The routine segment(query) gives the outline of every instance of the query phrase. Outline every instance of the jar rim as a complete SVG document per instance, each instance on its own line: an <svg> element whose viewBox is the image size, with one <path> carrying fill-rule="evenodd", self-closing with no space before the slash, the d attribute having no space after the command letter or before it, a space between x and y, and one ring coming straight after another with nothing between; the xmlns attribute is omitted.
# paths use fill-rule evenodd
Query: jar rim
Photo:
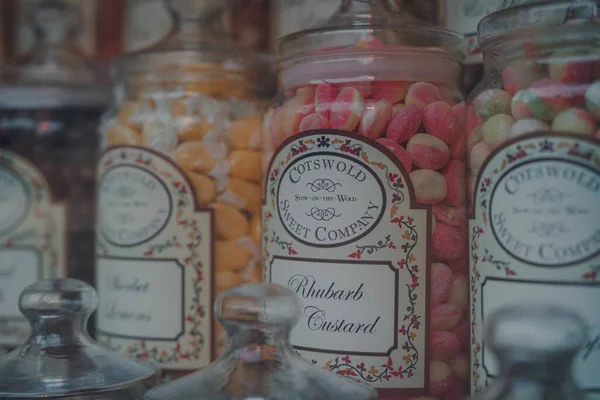
<svg viewBox="0 0 600 400"><path fill-rule="evenodd" d="M598 0L582 0L578 1L551 0L530 4L525 4L504 9L485 16L478 24L478 42L482 49L510 37L521 38L528 36L535 35L534 28L546 28L559 29L566 33L576 33L580 35L579 39L598 35L600 28L590 31L589 24L581 25L567 22L586 20L600 17L600 5ZM574 15L584 15L585 19L581 17L573 18Z"/></svg>

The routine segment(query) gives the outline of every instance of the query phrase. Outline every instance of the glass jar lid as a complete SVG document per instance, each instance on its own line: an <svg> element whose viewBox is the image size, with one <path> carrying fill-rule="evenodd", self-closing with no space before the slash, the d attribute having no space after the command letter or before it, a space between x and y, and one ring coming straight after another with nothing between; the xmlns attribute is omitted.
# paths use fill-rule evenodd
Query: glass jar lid
<svg viewBox="0 0 600 400"><path fill-rule="evenodd" d="M92 287L80 281L72 279L42 280L27 287L21 294L19 301L20 310L29 319L31 326L31 335L21 346L0 359L0 398L52 398L103 399L139 399L145 391L157 383L158 371L154 367L140 363L112 351L99 344L89 337L86 330L87 320L97 307L98 300L96 292Z"/></svg>
<svg viewBox="0 0 600 400"><path fill-rule="evenodd" d="M238 45L224 33L222 18L225 10L232 5L232 0L163 0L173 20L172 29L168 36L154 45L140 51L130 53L122 57L115 63L116 73L128 76L156 72L175 70L185 70L184 77L179 73L177 78L181 80L187 77L193 77L194 73L203 75L203 79L214 74L216 78L222 78L223 72L227 72L233 76L237 74L246 74L250 71L257 72L272 71L272 60L265 54L253 52Z"/></svg>
<svg viewBox="0 0 600 400"><path fill-rule="evenodd" d="M559 361L570 360L583 346L587 338L587 325L578 315L560 307L534 304L502 308L496 311L492 316L486 328L486 339L492 351L506 363L535 364L546 364L552 361Z"/></svg>
<svg viewBox="0 0 600 400"><path fill-rule="evenodd" d="M272 284L245 284L223 293L216 301L214 311L217 318L226 330L229 338L227 348L221 357L207 367L193 374L158 387L150 391L144 396L145 400L255 399L318 400L339 399L368 400L377 399L376 390L367 385L322 369L299 357L288 341L291 329L297 322L300 311L300 305L294 293L287 288Z"/></svg>
<svg viewBox="0 0 600 400"><path fill-rule="evenodd" d="M283 87L293 87L308 83L315 83L357 80L363 81L373 79L374 74L380 79L424 80L431 81L437 78L441 82L453 82L459 80L460 70L459 62L464 58L464 39L456 33L432 26L410 15L393 0L343 0L339 9L323 26L287 35L280 39L278 49L278 57L283 69ZM456 68L448 67L449 63L457 64ZM310 69L300 64L310 63Z"/></svg>
<svg viewBox="0 0 600 400"><path fill-rule="evenodd" d="M75 3L64 0L37 0L25 3L27 16L27 22L33 31L35 40L32 49L26 53L17 57L2 69L0 76L0 106L13 108L52 107L65 106L84 107L97 106L102 107L110 101L111 89L106 71L91 62L77 46L76 40L81 31L81 11Z"/></svg>

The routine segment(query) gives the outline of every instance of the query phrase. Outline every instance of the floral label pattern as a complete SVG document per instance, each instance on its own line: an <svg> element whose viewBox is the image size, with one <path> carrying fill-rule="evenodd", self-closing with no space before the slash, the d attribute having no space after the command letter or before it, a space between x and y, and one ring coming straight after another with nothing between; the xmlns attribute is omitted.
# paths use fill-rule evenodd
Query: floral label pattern
<svg viewBox="0 0 600 400"><path fill-rule="evenodd" d="M40 279L66 277L66 209L63 203L54 203L51 188L41 172L27 160L11 152L0 150L0 261L0 337L0 345L17 346L26 338L29 332L29 324L19 311L18 303L19 295L24 288Z"/></svg>
<svg viewBox="0 0 600 400"><path fill-rule="evenodd" d="M212 237L213 215L211 210L198 208L194 189L181 170L165 157L147 149L125 146L112 148L104 153L99 162L97 177L98 181L97 256L96 279L100 302L97 313L98 339L113 349L138 358L149 360L167 370L193 370L206 366L212 359L213 246Z"/></svg>
<svg viewBox="0 0 600 400"><path fill-rule="evenodd" d="M490 314L500 307L530 303L557 304L578 312L595 330L576 364L577 379L583 388L589 390L600 390L596 372L600 367L600 337L598 333L600 318L594 307L600 300L600 284L597 279L600 263L600 143L594 139L571 135L542 133L530 135L504 145L493 154L483 168L476 186L473 217L470 221L472 350L472 391L478 393L497 377L498 367L483 338L484 325Z"/></svg>
<svg viewBox="0 0 600 400"><path fill-rule="evenodd" d="M274 156L268 171L263 216L263 256L265 279L288 287L298 294L303 304L303 313L291 336L292 344L305 358L336 373L359 379L376 387L383 395L424 395L428 384L427 339L427 289L429 265L427 238L430 234L431 214L429 207L416 204L408 174L389 151L377 143L354 134L333 130L316 130L297 135L287 140Z"/></svg>

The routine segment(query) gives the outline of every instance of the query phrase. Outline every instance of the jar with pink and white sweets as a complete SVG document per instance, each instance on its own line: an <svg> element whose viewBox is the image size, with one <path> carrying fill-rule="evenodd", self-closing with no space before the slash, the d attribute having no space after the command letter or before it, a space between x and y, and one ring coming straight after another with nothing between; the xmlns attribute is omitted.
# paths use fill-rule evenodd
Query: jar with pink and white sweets
<svg viewBox="0 0 600 400"><path fill-rule="evenodd" d="M400 11L395 1L345 1L326 26L285 36L279 43L280 80L282 95L266 114L263 123L265 165L262 241L264 280L289 287L303 299L303 314L290 339L297 351L317 365L373 385L383 398L419 397L456 398L467 393L468 367L468 312L466 194L463 129L465 109L459 90L463 40L456 34L430 26Z"/></svg>
<svg viewBox="0 0 600 400"><path fill-rule="evenodd" d="M538 302L575 310L585 318L592 329L586 349L576 361L575 374L579 386L588 391L599 391L598 371L600 364L598 348L600 319L597 309L600 298L600 286L597 281L600 262L600 144L600 42L599 3L595 1L551 2L508 9L489 15L479 23L479 41L484 52L485 77L469 98L466 111L467 159L470 186L469 219L472 342L471 347L472 362L471 373L472 392L478 392L497 379L501 370L485 339L483 325L498 308Z"/></svg>

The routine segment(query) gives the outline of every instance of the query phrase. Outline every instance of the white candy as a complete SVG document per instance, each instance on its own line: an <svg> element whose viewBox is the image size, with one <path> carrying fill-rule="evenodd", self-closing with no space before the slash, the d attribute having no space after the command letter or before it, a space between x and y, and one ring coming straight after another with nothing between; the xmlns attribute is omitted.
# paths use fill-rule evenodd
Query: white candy
<svg viewBox="0 0 600 400"><path fill-rule="evenodd" d="M549 131L550 129L549 125L544 122L534 118L525 118L527 119L522 119L513 124L510 134L511 138L526 134L531 133L538 131Z"/></svg>

